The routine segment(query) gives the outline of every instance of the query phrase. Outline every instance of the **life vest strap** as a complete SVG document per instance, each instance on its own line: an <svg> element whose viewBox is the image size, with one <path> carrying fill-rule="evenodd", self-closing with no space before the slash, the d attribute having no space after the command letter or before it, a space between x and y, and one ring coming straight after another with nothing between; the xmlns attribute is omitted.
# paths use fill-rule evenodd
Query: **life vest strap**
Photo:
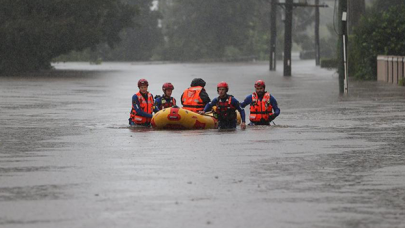
<svg viewBox="0 0 405 228"><path fill-rule="evenodd" d="M265 111L261 112L249 112L252 114L269 114L273 113L268 111Z"/></svg>
<svg viewBox="0 0 405 228"><path fill-rule="evenodd" d="M192 108L203 108L206 106L204 105L183 105L183 107Z"/></svg>

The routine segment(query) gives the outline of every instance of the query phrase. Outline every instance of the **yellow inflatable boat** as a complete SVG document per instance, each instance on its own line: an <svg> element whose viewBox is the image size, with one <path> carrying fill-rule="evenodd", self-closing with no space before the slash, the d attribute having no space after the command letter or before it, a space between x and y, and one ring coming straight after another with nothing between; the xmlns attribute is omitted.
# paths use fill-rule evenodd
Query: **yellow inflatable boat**
<svg viewBox="0 0 405 228"><path fill-rule="evenodd" d="M170 108L164 109L156 113L151 120L151 124L153 128L158 129L176 129L180 130L193 129L214 129L218 128L218 122L216 118L214 118L213 113L207 113L203 115L198 114L194 112L185 109L172 107ZM241 117L239 112L237 110L237 124L239 125L241 122Z"/></svg>
<svg viewBox="0 0 405 228"><path fill-rule="evenodd" d="M213 116L205 115L201 115L185 109L170 107L172 108L163 109L155 114L152 119L151 122L152 127L158 129L213 129L217 128L217 120Z"/></svg>

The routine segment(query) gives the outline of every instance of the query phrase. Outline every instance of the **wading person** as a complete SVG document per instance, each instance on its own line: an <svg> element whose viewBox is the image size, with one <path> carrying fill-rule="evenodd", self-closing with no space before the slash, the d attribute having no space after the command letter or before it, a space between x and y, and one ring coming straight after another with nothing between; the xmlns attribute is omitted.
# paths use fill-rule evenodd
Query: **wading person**
<svg viewBox="0 0 405 228"><path fill-rule="evenodd" d="M181 102L183 106L183 109L186 109L197 113L203 110L206 104L210 102L211 101L209 97L204 88L206 84L206 83L203 79L199 78L194 78L196 79L193 79L189 88L185 90L181 96Z"/></svg>
<svg viewBox="0 0 405 228"><path fill-rule="evenodd" d="M254 83L255 91L253 94L247 96L241 106L243 108L250 104L250 113L249 118L251 122L250 125L270 125L270 122L274 120L280 113L276 99L265 90L265 84L263 80L259 80Z"/></svg>
<svg viewBox="0 0 405 228"><path fill-rule="evenodd" d="M156 112L165 108L176 106L176 99L172 97L171 96L174 89L174 86L169 82L165 83L164 83L162 87L163 95L161 96L157 96L155 100L155 110Z"/></svg>
<svg viewBox="0 0 405 228"><path fill-rule="evenodd" d="M138 125L149 126L151 121L153 109L154 102L153 97L153 95L147 91L148 89L148 81L145 79L139 79L138 84L139 92L133 95L132 100L132 108L130 113L129 124L132 125Z"/></svg>
<svg viewBox="0 0 405 228"><path fill-rule="evenodd" d="M246 128L245 119L245 114L244 110L240 106L239 101L231 95L227 94L229 87L226 82L220 82L217 86L217 90L219 97L215 98L205 106L204 110L201 114L212 110L213 106L217 107L215 112L217 116L218 120L218 129L235 129L237 124L237 115L236 110L240 111L242 121L241 126L242 130Z"/></svg>

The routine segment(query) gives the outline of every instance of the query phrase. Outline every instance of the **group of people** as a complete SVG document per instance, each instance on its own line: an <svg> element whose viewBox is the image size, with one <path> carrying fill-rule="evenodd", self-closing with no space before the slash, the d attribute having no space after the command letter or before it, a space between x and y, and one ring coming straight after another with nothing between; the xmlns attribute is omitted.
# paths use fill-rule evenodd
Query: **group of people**
<svg viewBox="0 0 405 228"><path fill-rule="evenodd" d="M221 82L217 84L217 88L218 96L211 101L207 93L204 88L207 82L200 78L193 79L189 88L185 89L181 97L182 108L191 111L201 114L208 112L213 111L218 120L218 129L231 129L236 128L237 122L237 118L236 109L240 113L242 122L241 125L242 130L246 128L244 107L250 105L250 125L268 125L281 113L276 100L271 94L266 91L266 86L263 80L256 81L254 85L255 91L247 96L241 104L234 96L228 94L229 88L227 82ZM139 92L133 95L132 100L132 107L129 120L129 125L140 125L149 126L153 117L152 113L157 112L165 108L173 107L177 107L176 103L176 99L171 96L174 87L170 82L164 83L162 87L163 95L154 97L148 90L149 82L145 79L139 79L138 84Z"/></svg>

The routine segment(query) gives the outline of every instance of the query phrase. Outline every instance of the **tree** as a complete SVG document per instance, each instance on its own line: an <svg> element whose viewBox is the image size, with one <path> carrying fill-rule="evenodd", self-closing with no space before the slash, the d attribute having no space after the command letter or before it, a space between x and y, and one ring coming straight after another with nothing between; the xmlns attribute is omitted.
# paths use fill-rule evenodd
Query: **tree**
<svg viewBox="0 0 405 228"><path fill-rule="evenodd" d="M80 0L3 0L0 6L0 72L6 73L13 72L31 71L40 69L49 68L51 59L62 54L65 54L73 50L80 51L88 47L94 47L98 44L104 42L113 47L120 40L119 33L123 28L133 25L132 19L136 12L134 8L127 5L118 0L88 0L84 1Z"/></svg>
<svg viewBox="0 0 405 228"><path fill-rule="evenodd" d="M293 41L297 44L301 46L303 50L314 50L315 45L313 36L309 36L307 30L308 26L311 26L314 22L314 8L308 7L298 7L294 9L293 16L294 14L293 21Z"/></svg>
<svg viewBox="0 0 405 228"><path fill-rule="evenodd" d="M103 44L98 47L96 51L103 60L124 61L147 61L151 59L154 54L156 54L158 47L163 45L163 35L161 30L158 26L158 21L161 17L160 12L150 9L152 8L153 0L124 0L130 5L139 8L139 14L134 19L136 26L130 28L126 28L122 31L121 36L122 42L112 49L107 45Z"/></svg>
<svg viewBox="0 0 405 228"><path fill-rule="evenodd" d="M166 41L163 54L165 59L170 60L186 61L204 59L217 59L230 57L249 56L255 56L261 59L268 59L270 34L270 0L257 0L253 1L239 0L159 0L159 9L163 16L163 31ZM313 23L312 15L314 9L308 8L296 10L294 14L294 32L293 37L294 41L300 45L311 45L306 49L313 49L313 42L308 42L307 27ZM283 45L283 29L284 25L281 19L283 13L280 7L277 20L278 36L277 53L281 56Z"/></svg>
<svg viewBox="0 0 405 228"><path fill-rule="evenodd" d="M400 4L392 6L387 10L381 10L380 0L375 6L369 14L361 20L359 24L354 31L354 36L351 41L353 43L351 51L351 59L355 62L351 72L358 78L376 80L377 59L376 61L377 55L403 55L405 52L405 43L403 37L405 33L405 5L402 0Z"/></svg>
<svg viewBox="0 0 405 228"><path fill-rule="evenodd" d="M192 60L208 58L221 58L228 52L234 52L237 48L241 53L245 53L251 48L252 42L249 38L254 35L255 17L255 10L257 5L255 2L242 0L225 1L211 0L173 0L172 4L168 4L169 9L166 9L166 13L164 18L164 28L165 34L168 40L164 55L167 59L180 60Z"/></svg>
<svg viewBox="0 0 405 228"><path fill-rule="evenodd" d="M348 19L349 17L348 24L348 33L351 34L353 30L353 29L359 22L361 18L364 14L366 9L365 4L365 0L351 0L347 2L348 6Z"/></svg>
<svg viewBox="0 0 405 228"><path fill-rule="evenodd" d="M401 0L388 0L390 1L382 0L376 0L376 1L373 6L373 10L376 11L381 12L386 11L390 8L392 7L401 6L405 5L405 1Z"/></svg>

